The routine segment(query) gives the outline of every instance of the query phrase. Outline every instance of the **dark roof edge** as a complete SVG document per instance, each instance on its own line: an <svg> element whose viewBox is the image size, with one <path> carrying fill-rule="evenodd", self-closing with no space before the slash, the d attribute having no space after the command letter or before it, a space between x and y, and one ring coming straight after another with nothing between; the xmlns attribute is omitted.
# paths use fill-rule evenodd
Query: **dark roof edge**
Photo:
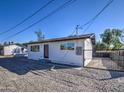
<svg viewBox="0 0 124 93"><path fill-rule="evenodd" d="M89 34L75 36L64 37L58 38L48 39L40 41L36 41L27 43L28 45L31 44L45 43L52 42L64 41L73 40L80 39L84 39L88 38L95 39L95 34L93 33Z"/></svg>
<svg viewBox="0 0 124 93"><path fill-rule="evenodd" d="M3 47L15 45L22 47L24 47L24 45L17 43L12 44L2 45Z"/></svg>

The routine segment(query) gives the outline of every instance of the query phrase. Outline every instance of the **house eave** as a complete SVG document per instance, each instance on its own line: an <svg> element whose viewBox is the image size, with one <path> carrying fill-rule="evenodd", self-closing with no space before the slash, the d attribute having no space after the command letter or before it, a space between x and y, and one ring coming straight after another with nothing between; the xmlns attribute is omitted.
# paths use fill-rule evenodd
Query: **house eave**
<svg viewBox="0 0 124 93"><path fill-rule="evenodd" d="M93 40L95 40L95 34L86 34L86 35L72 36L68 37L56 38L52 39L48 39L40 41L38 41L27 43L27 45L34 44L44 43L55 42L66 41L73 40L77 40L91 38Z"/></svg>

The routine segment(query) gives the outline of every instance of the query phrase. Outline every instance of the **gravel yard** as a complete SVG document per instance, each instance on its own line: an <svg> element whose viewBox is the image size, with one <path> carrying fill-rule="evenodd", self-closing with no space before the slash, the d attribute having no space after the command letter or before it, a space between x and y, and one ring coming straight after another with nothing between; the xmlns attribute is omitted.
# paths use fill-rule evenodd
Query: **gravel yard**
<svg viewBox="0 0 124 93"><path fill-rule="evenodd" d="M27 58L0 58L0 91L32 91L56 91L99 91L123 91L124 93L124 72L111 71L94 69L87 68L77 69L73 67L65 66L59 66L59 65L35 61L26 59ZM48 69L55 65L55 71L51 71Z"/></svg>

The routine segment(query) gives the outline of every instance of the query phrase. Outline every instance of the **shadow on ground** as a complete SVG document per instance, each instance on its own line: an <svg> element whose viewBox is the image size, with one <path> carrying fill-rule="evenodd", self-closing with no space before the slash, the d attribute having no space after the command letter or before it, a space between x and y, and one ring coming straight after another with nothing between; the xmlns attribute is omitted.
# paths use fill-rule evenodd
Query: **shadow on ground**
<svg viewBox="0 0 124 93"><path fill-rule="evenodd" d="M56 67L54 68L55 70L60 69L71 69L76 67L74 66L70 66L66 65L56 64L43 61L45 60L38 61L30 60L26 58L22 57L11 57L9 58L0 58L0 70L4 70L2 69L3 67L6 71L6 69L11 72L15 73L19 75L24 75L29 72L31 71L40 70L46 70L44 71L48 70L48 71L52 69L50 68ZM84 73L85 72L85 68L89 71L90 71L90 74L92 74L98 71L100 71L102 74L102 69L103 70L103 72L106 71L105 73L108 73L109 71L110 75L108 77L99 79L100 80L108 80L116 78L124 77L124 72L123 72L108 70L91 67L86 67L81 71L83 71L84 69ZM83 74L82 72L82 75L80 76L86 77L87 74L86 73ZM87 76L87 78L96 79L95 77Z"/></svg>
<svg viewBox="0 0 124 93"><path fill-rule="evenodd" d="M111 76L112 77L100 79L101 80L108 80L118 78L124 77L124 72L114 71L109 71L109 72Z"/></svg>
<svg viewBox="0 0 124 93"><path fill-rule="evenodd" d="M117 65L114 61L110 60L108 61L110 62L106 61L109 63L105 63L107 62L103 59L102 58L102 63L104 67L106 67L109 72L111 76L110 78L101 79L104 80L108 80L116 78L124 77L124 69Z"/></svg>
<svg viewBox="0 0 124 93"><path fill-rule="evenodd" d="M4 68L5 69L6 69L11 72L15 73L19 75L23 75L27 73L32 70L49 70L53 67L55 66L55 69L69 69L74 67L71 66L59 65L51 63L47 63L42 60L43 61L38 61L30 60L26 58L18 57L13 57L9 58L0 58L0 66Z"/></svg>

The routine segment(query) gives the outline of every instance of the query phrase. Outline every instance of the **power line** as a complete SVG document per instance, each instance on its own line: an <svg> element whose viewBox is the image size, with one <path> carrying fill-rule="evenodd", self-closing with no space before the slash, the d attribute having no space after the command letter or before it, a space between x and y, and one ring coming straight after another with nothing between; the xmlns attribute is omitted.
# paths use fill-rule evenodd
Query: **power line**
<svg viewBox="0 0 124 93"><path fill-rule="evenodd" d="M83 33L85 33L90 27L93 23L95 21L90 22L92 23L87 24L87 26L84 30Z"/></svg>
<svg viewBox="0 0 124 93"><path fill-rule="evenodd" d="M79 31L78 30L83 28L79 26L81 25L77 25L75 29L76 29L76 35L78 35Z"/></svg>
<svg viewBox="0 0 124 93"><path fill-rule="evenodd" d="M89 24L87 28L85 29L83 33L85 33L91 26L94 22L105 10L106 9L112 4L114 0L110 0L103 8L93 19L90 19L92 20L86 23ZM84 23L84 25L85 25L85 24Z"/></svg>
<svg viewBox="0 0 124 93"><path fill-rule="evenodd" d="M0 33L0 35L2 35L16 28L20 25L22 24L31 18L35 15L46 7L54 1L56 0L51 0L49 1L35 12L31 15L26 18L14 26L5 31Z"/></svg>
<svg viewBox="0 0 124 93"><path fill-rule="evenodd" d="M51 12L46 16L42 18L36 22L32 24L26 28L12 35L7 37L8 38L3 39L2 41L13 37L25 31L39 23L47 18L51 16L62 9L71 4L75 2L76 1L78 0L69 0L63 4L53 11Z"/></svg>
<svg viewBox="0 0 124 93"><path fill-rule="evenodd" d="M105 10L106 9L111 5L114 0L109 0L109 2L104 6L100 12L99 12L91 19L84 24L79 27L84 28L87 24L88 26L86 28L86 30L85 28L83 33L88 30L93 23ZM74 33L74 32L73 31L73 33Z"/></svg>
<svg viewBox="0 0 124 93"><path fill-rule="evenodd" d="M110 4L113 4L111 3L115 0L109 0L109 1L103 8L100 12L99 11L97 15L96 15L90 20L81 26L82 27L97 19L100 14L102 14L103 11L108 8Z"/></svg>
<svg viewBox="0 0 124 93"><path fill-rule="evenodd" d="M80 25L76 25L75 29L73 31L69 36L71 36L76 32L75 36L76 35L80 34L78 33L79 31L77 30L82 29L84 28L80 27Z"/></svg>

